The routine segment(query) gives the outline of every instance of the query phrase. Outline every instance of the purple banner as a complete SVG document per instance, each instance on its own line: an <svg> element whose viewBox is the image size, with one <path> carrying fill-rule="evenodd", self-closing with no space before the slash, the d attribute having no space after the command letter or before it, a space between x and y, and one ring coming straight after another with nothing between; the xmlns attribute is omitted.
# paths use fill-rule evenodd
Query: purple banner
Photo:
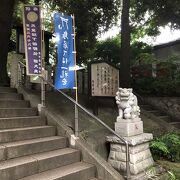
<svg viewBox="0 0 180 180"><path fill-rule="evenodd" d="M23 19L24 35L25 49L26 61L27 75L37 75L42 73L42 57L41 59L42 54L41 49L42 51L42 45L41 24L40 11L40 7L38 6L34 6L26 5L24 6Z"/></svg>

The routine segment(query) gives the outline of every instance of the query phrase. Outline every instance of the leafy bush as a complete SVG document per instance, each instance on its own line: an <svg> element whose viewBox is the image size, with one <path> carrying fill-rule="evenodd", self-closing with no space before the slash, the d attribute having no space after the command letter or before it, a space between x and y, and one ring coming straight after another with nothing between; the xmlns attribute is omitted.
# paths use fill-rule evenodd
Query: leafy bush
<svg viewBox="0 0 180 180"><path fill-rule="evenodd" d="M162 62L159 61L154 59L153 56L142 56L140 64L132 67L132 74L133 80L132 85L136 92L140 93L141 94L151 95L164 96L180 96L180 66L179 59L180 61L180 56L173 56L167 59L166 61ZM152 71L155 72L157 77L152 77ZM153 70L154 66L153 68L152 64L156 63L156 69Z"/></svg>
<svg viewBox="0 0 180 180"><path fill-rule="evenodd" d="M150 78L152 77L148 78L140 78L134 79L136 80L132 82L133 89L140 94L153 94L154 92L152 85L154 81L154 78Z"/></svg>
<svg viewBox="0 0 180 180"><path fill-rule="evenodd" d="M180 162L180 133L170 132L172 133L168 133L158 138L155 138L150 144L150 148L152 153L155 160L162 159L171 160L169 161L176 162Z"/></svg>
<svg viewBox="0 0 180 180"><path fill-rule="evenodd" d="M164 78L159 78L158 80L158 78L154 80L151 85L152 89L154 93L154 94L162 96L178 96L180 95L176 88L178 87L178 84L176 82L169 78L168 79Z"/></svg>
<svg viewBox="0 0 180 180"><path fill-rule="evenodd" d="M153 155L155 159L159 159L159 157L165 157L170 154L170 153L165 143L160 141L158 138L157 140L156 140L152 142L151 141L150 147L152 151Z"/></svg>
<svg viewBox="0 0 180 180"><path fill-rule="evenodd" d="M176 81L171 79L161 78L154 78L148 77L146 78L140 78L135 80L137 81L132 82L133 89L140 94L146 95L161 96L180 96L180 81Z"/></svg>

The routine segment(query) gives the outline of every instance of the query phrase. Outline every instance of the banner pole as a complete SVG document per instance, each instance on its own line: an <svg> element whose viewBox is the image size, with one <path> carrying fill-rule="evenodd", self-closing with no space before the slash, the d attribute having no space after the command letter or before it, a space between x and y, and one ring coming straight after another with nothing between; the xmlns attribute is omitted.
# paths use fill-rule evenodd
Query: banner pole
<svg viewBox="0 0 180 180"><path fill-rule="evenodd" d="M44 74L45 69L44 54L44 11L43 6L41 1L41 6L40 6L42 11L41 16L42 14L41 23L41 54L42 68L41 67L42 71L42 76L46 74ZM43 79L41 79L41 106L44 107L45 107L45 84Z"/></svg>
<svg viewBox="0 0 180 180"><path fill-rule="evenodd" d="M74 67L75 71L75 98L77 104L78 102L78 92L77 81L77 77L76 62L76 45L75 36L76 38L75 29L75 18L74 13L72 17L73 19L73 29L74 33L73 31L74 35L73 41L74 43L74 63L75 69ZM79 135L79 128L78 113L78 108L76 104L75 105L75 136L78 137Z"/></svg>

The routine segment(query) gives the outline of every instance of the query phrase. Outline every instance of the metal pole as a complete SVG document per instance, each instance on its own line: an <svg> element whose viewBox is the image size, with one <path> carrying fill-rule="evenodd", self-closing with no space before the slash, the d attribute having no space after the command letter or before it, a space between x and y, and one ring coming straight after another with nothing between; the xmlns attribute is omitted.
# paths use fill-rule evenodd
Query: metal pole
<svg viewBox="0 0 180 180"><path fill-rule="evenodd" d="M41 106L44 107L45 105L45 83L43 79L44 77L45 79L45 70L44 72L45 68L44 55L44 11L42 3L44 2L41 2L41 6L40 6L42 10L41 26L41 53L42 69L42 74L43 78L41 80Z"/></svg>
<svg viewBox="0 0 180 180"><path fill-rule="evenodd" d="M78 113L78 107L76 103L75 105L75 136L78 137L79 135L79 122L78 118L79 120ZM73 51L74 55L74 65L76 68L76 50L75 35L75 17L74 15L72 16L73 22L73 37L74 41L73 39L74 45L73 45L74 47L74 53ZM77 79L77 72L75 67L75 99L77 104L78 102L78 94Z"/></svg>
<svg viewBox="0 0 180 180"><path fill-rule="evenodd" d="M41 79L41 104L43 108L45 105L45 84L43 79Z"/></svg>
<svg viewBox="0 0 180 180"><path fill-rule="evenodd" d="M75 136L78 137L79 135L79 127L78 114L78 108L76 104L75 105Z"/></svg>
<svg viewBox="0 0 180 180"><path fill-rule="evenodd" d="M129 165L130 161L129 150L128 142L126 142L125 146L126 144L126 179L129 180L131 175L130 172L130 163Z"/></svg>

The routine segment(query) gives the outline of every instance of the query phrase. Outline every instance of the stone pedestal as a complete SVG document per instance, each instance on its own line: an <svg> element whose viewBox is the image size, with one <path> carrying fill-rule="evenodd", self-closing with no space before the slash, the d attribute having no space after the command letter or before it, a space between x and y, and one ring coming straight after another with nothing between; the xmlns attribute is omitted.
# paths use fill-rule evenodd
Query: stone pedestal
<svg viewBox="0 0 180 180"><path fill-rule="evenodd" d="M135 177L131 179L136 179L140 177L140 175L145 174L144 172L149 168L153 166L154 164L151 153L149 147L149 143L153 138L152 134L144 133L143 132L143 123L139 117L138 117L134 119L121 119L117 116L117 120L115 123L115 131L127 141L129 145L130 168L130 172L132 177ZM108 136L106 141L110 142L110 153L108 158L108 162L116 169L121 172L126 170L126 148L124 142L121 141L118 137L114 136Z"/></svg>
<svg viewBox="0 0 180 180"><path fill-rule="evenodd" d="M143 123L140 118L140 108L138 105L137 97L132 93L132 88L119 88L115 98L118 106L119 111L119 115L115 123L115 132L121 136L126 142L129 146L129 161L128 159L130 169L131 179L136 180L142 180L148 179L147 174L148 169L154 166L154 162L149 148L149 143L153 138L153 134L143 133ZM110 153L108 158L108 162L116 169L121 172L126 172L126 144L122 141L116 136L107 136L107 141L110 142Z"/></svg>
<svg viewBox="0 0 180 180"><path fill-rule="evenodd" d="M149 146L149 141L153 139L152 134L142 133L142 134L134 136L128 137L124 137L124 139L128 141L129 146L130 160L130 171L132 175L136 175L144 171L148 168L152 166L153 166L154 162L152 158L151 151L150 153ZM120 139L115 136L107 136L107 141L110 142L110 152L109 156L108 161L113 167L119 171L125 171L126 169L126 149L124 144Z"/></svg>
<svg viewBox="0 0 180 180"><path fill-rule="evenodd" d="M143 132L143 123L140 118L130 119L119 119L117 116L117 121L115 123L115 131L120 135L124 137L124 136L128 136L127 137L136 135L144 133Z"/></svg>

